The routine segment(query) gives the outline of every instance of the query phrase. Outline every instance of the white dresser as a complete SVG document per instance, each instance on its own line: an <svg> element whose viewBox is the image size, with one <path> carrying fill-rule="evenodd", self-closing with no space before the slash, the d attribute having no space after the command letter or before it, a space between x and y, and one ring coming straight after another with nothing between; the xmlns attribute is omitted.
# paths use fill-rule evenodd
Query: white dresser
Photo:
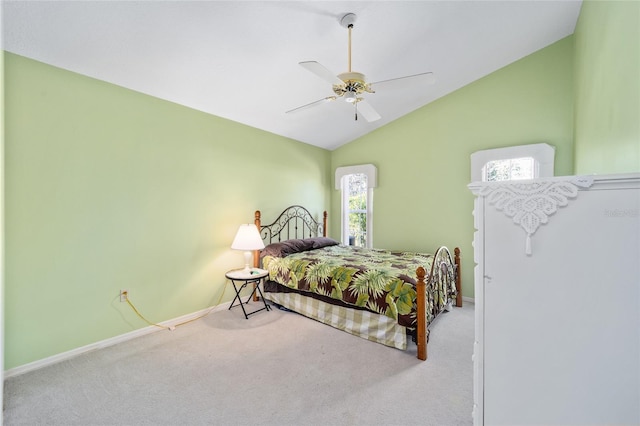
<svg viewBox="0 0 640 426"><path fill-rule="evenodd" d="M588 177L563 177L506 183L473 183L468 186L476 196L474 207L475 306L474 383L474 425L541 425L640 424L640 174Z"/></svg>

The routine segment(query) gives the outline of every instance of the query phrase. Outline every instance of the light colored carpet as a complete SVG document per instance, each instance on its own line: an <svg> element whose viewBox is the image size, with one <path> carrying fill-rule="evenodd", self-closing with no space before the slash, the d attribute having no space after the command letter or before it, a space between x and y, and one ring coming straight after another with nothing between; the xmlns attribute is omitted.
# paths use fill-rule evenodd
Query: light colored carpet
<svg viewBox="0 0 640 426"><path fill-rule="evenodd" d="M4 387L4 424L9 425L466 425L472 424L472 350L474 334L473 303L441 315L432 325L427 361L417 361L415 344L411 343L407 351L401 351L356 337L293 313L276 310L260 312L245 320L239 308L216 311L202 319L178 328L173 332L161 331L6 380Z"/></svg>

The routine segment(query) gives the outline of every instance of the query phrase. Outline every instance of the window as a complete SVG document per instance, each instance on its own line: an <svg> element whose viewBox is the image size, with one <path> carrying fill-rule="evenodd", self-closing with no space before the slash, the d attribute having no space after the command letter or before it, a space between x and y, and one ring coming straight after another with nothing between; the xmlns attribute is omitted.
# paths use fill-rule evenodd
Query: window
<svg viewBox="0 0 640 426"><path fill-rule="evenodd" d="M535 177L535 160L531 157L524 157L518 158L488 161L482 169L482 181L502 181L509 180L532 179Z"/></svg>
<svg viewBox="0 0 640 426"><path fill-rule="evenodd" d="M552 177L554 173L554 158L555 150L552 146L543 143L485 150L476 152L471 155L471 181L499 181L537 178L542 177Z"/></svg>
<svg viewBox="0 0 640 426"><path fill-rule="evenodd" d="M373 225L372 221L373 215L373 189L376 185L376 167L367 163L367 165L340 167L336 169L336 189L341 189L341 240L343 244L369 248L373 247Z"/></svg>
<svg viewBox="0 0 640 426"><path fill-rule="evenodd" d="M348 238L348 244L366 248L367 234L367 175L362 173L356 174L350 174L343 177L343 185L342 192L346 197L344 205L346 208L346 221L345 221Z"/></svg>

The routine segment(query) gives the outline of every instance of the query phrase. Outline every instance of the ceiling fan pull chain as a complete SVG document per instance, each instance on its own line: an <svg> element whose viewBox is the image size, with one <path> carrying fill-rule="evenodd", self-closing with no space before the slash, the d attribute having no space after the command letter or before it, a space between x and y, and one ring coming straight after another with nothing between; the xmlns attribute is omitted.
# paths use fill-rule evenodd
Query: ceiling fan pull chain
<svg viewBox="0 0 640 426"><path fill-rule="evenodd" d="M357 101L354 106L355 108L355 120L356 122L358 120L357 107L358 109L357 105Z"/></svg>

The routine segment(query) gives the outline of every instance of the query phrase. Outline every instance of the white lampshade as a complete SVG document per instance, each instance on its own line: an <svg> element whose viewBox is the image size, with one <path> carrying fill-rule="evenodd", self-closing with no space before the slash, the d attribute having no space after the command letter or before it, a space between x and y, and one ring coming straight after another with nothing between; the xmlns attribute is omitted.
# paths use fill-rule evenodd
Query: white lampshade
<svg viewBox="0 0 640 426"><path fill-rule="evenodd" d="M244 250L245 264L244 271L249 274L250 270L249 264L251 259L251 251L263 249L265 246L257 228L254 224L242 224L239 228L232 244L230 248L237 250Z"/></svg>
<svg viewBox="0 0 640 426"><path fill-rule="evenodd" d="M265 246L256 226L253 224L242 224L239 228L232 244L230 248L237 250L259 250L265 248Z"/></svg>

